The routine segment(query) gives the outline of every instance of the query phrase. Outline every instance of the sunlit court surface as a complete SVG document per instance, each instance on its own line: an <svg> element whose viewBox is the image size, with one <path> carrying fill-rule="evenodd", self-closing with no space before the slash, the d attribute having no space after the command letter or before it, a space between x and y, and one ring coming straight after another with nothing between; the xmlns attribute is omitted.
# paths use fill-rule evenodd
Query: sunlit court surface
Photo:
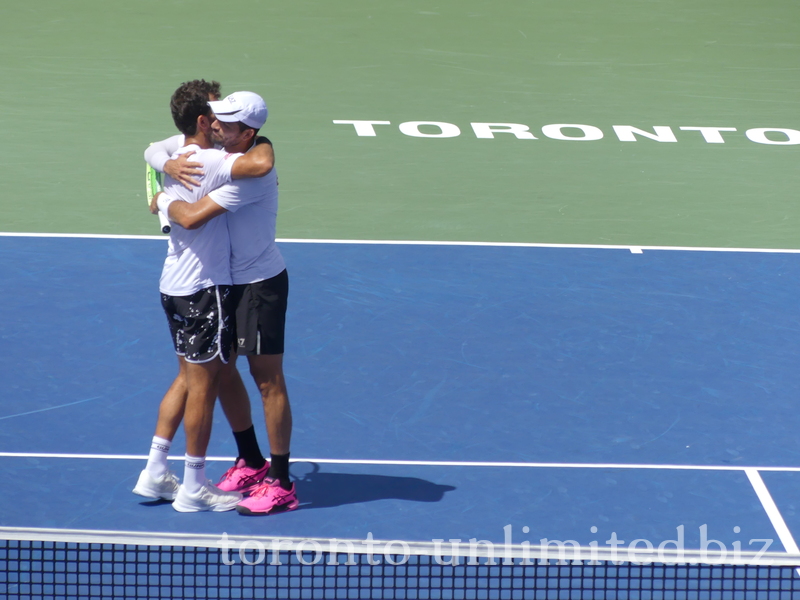
<svg viewBox="0 0 800 600"><path fill-rule="evenodd" d="M4 159L0 259L2 360L0 366L0 596L11 598L305 598L800 599L798 396L800 257L796 161L800 144L797 5L787 2L478 2L238 2L232 5L78 0L8 6L2 23ZM254 519L233 512L184 514L130 493L146 460L159 403L177 370L157 291L167 240L145 207L143 149L174 133L168 98L181 82L200 77L221 81L224 93L248 89L265 97L270 115L262 131L274 144L280 184L279 243L291 276L284 366L294 415L291 470L301 505L297 511ZM209 452L208 476L217 480L232 463L238 450L218 407ZM241 360L262 450L268 447L257 391ZM178 432L170 467L181 474L185 438Z"/></svg>

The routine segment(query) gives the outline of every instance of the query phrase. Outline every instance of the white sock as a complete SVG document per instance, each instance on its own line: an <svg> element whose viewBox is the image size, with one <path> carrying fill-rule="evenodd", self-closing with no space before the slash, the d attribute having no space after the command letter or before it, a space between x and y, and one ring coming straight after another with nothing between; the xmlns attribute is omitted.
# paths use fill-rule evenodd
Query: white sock
<svg viewBox="0 0 800 600"><path fill-rule="evenodd" d="M196 457L185 454L185 464L183 485L187 492L192 493L196 493L202 488L206 481L205 470L205 457Z"/></svg>
<svg viewBox="0 0 800 600"><path fill-rule="evenodd" d="M152 478L157 480L161 478L168 469L167 459L171 444L171 441L157 436L154 436L152 441L146 469Z"/></svg>

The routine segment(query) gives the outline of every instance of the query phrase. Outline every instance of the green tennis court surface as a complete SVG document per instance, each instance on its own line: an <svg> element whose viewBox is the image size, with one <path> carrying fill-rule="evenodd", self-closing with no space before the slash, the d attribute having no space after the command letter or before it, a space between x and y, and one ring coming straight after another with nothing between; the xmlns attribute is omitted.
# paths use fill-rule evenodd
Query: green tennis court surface
<svg viewBox="0 0 800 600"><path fill-rule="evenodd" d="M0 30L4 147L0 170L4 184L2 231L155 234L155 221L142 209L142 152L147 143L175 132L168 111L168 96L181 81L198 77L218 79L226 92L247 88L264 95L271 110L265 133L275 140L283 194L278 236L288 238L399 239L797 248L798 133L762 132L759 143L746 137L754 129L800 130L797 108L800 97L800 47L796 30L800 5L786 1L512 1L371 2L239 1L223 5L211 1L45 1L5 5ZM599 140L556 140L542 133L543 125L577 124L599 129ZM401 123L440 122L459 128L456 137L417 137L401 132ZM528 127L535 140L497 132L492 140L477 137L471 123L511 123ZM676 142L659 141L637 134L634 142L621 142L614 125L655 133L655 127L668 127ZM369 138L334 120L388 121ZM708 143L701 132L681 127L715 128L724 143ZM436 126L422 125L416 130L425 136L442 133ZM584 137L581 129L565 128L565 136Z"/></svg>

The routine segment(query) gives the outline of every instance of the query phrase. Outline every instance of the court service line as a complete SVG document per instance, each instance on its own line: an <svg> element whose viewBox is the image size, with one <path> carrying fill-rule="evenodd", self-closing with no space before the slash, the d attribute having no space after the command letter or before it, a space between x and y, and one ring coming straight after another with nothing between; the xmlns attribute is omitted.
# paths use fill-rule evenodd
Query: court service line
<svg viewBox="0 0 800 600"><path fill-rule="evenodd" d="M135 235L113 234L91 234L69 233L28 233L6 232L0 232L0 237L20 237L43 238L70 238L93 239L132 239L155 240L162 240L166 241L170 238L165 235Z"/></svg>
<svg viewBox="0 0 800 600"><path fill-rule="evenodd" d="M524 468L561 468L584 469L673 470L709 471L739 471L800 472L800 467L790 467L711 465L649 464L617 463L557 463L535 462L443 461L361 459L299 458L291 458L291 463L306 463L352 465L402 466L467 467ZM104 460L147 460L148 455L112 454L42 453L8 452L0 452L0 457L15 458L99 459ZM206 461L234 461L237 457L229 456L207 456ZM183 461L185 456L170 456L168 460Z"/></svg>
<svg viewBox="0 0 800 600"><path fill-rule="evenodd" d="M675 251L761 253L779 253L800 254L800 249L739 248L715 247L667 246L582 244L536 243L514 242L447 241L384 240L311 239L277 238L276 242L289 243L332 244L398 245L449 246L505 247L580 249L606 249L627 250L635 254L641 254L647 250Z"/></svg>
<svg viewBox="0 0 800 600"><path fill-rule="evenodd" d="M758 470L754 468L746 468L744 470L777 534L787 553L794 554L800 553L800 549L796 543L780 512L762 478Z"/></svg>
<svg viewBox="0 0 800 600"><path fill-rule="evenodd" d="M512 247L530 248L627 250L635 254L641 254L645 251L676 251L709 252L766 253L800 254L800 249L752 248L732 247L654 246L640 245L584 244L535 243L519 242L467 241L397 240L329 239L317 238L276 238L278 243L319 244L388 245L437 246ZM0 232L0 237L66 238L97 239L116 239L169 240L167 235L86 234L72 233L39 233L17 232Z"/></svg>

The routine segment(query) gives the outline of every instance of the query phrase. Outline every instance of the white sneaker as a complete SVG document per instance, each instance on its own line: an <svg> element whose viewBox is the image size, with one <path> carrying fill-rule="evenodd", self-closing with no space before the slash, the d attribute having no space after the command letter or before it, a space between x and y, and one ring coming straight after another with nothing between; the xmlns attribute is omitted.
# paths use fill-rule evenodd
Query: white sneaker
<svg viewBox="0 0 800 600"><path fill-rule="evenodd" d="M173 500L176 498L180 485L178 478L174 473L168 470L164 473L160 479L154 479L146 469L141 472L136 485L133 489L133 493L149 498L160 498L166 500Z"/></svg>
<svg viewBox="0 0 800 600"><path fill-rule="evenodd" d="M181 485L177 493L173 507L176 511L183 512L193 512L206 511L221 512L233 510L236 506L243 498L242 494L235 492L230 492L222 491L209 480L207 480L203 487L196 494L191 494L186 490L185 486Z"/></svg>

